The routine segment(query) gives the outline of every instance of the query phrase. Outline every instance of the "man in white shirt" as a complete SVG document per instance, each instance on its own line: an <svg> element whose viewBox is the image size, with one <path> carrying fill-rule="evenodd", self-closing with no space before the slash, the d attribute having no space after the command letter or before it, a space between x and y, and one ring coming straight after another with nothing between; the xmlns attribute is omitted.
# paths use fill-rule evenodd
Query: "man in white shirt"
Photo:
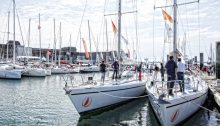
<svg viewBox="0 0 220 126"><path fill-rule="evenodd" d="M183 80L179 83L180 85L180 91L183 92L184 92L184 75L186 67L184 63L181 62L181 58L178 59L177 68L177 76L178 80Z"/></svg>

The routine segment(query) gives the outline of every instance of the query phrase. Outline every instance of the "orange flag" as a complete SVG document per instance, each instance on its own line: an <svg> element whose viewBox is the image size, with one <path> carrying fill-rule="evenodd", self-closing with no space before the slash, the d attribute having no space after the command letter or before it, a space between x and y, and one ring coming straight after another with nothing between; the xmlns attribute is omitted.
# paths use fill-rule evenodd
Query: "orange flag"
<svg viewBox="0 0 220 126"><path fill-rule="evenodd" d="M89 55L86 44L85 40L82 38L83 43L85 52L86 59L88 60L89 59Z"/></svg>
<svg viewBox="0 0 220 126"><path fill-rule="evenodd" d="M113 32L116 33L117 31L117 29L113 21L111 21L112 23Z"/></svg>
<svg viewBox="0 0 220 126"><path fill-rule="evenodd" d="M171 16L165 11L162 9L162 13L164 18L164 20L169 20L172 24L172 20L173 20Z"/></svg>

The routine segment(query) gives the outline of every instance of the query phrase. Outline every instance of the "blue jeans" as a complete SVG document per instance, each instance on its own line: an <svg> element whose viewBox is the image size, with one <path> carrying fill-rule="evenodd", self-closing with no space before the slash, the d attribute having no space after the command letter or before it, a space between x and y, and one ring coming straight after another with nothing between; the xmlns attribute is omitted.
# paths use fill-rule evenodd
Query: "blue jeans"
<svg viewBox="0 0 220 126"><path fill-rule="evenodd" d="M181 92L184 91L184 73L182 72L177 72L177 74L178 80L182 80L180 83L179 81L180 89Z"/></svg>
<svg viewBox="0 0 220 126"><path fill-rule="evenodd" d="M168 77L167 81L172 81L174 82L169 82L167 83L167 87L169 90L169 95L173 95L173 92L172 92L174 85L175 75L168 75Z"/></svg>
<svg viewBox="0 0 220 126"><path fill-rule="evenodd" d="M118 77L118 71L119 70L115 69L114 68L113 75L112 79L117 79Z"/></svg>

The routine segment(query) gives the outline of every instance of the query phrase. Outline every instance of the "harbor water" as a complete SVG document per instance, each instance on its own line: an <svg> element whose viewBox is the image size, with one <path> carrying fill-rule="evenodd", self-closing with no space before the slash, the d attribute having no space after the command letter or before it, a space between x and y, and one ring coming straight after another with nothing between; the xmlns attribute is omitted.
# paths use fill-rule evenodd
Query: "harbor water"
<svg viewBox="0 0 220 126"><path fill-rule="evenodd" d="M20 80L10 80L0 79L0 126L48 126L52 125L57 126L112 126L158 126L159 124L147 99L147 97L145 98L137 99L116 107L88 116L84 117L80 117L70 100L63 89L65 83L63 79L63 75L52 75L44 78L28 77L23 78ZM213 100L209 98L206 102L204 106L215 112L206 111L208 110L201 109L182 124L184 126L215 126L220 125L220 116L215 113L219 113L219 109ZM86 74L81 75L79 74L75 74L76 78L86 77ZM99 74L95 75L96 78L100 76Z"/></svg>

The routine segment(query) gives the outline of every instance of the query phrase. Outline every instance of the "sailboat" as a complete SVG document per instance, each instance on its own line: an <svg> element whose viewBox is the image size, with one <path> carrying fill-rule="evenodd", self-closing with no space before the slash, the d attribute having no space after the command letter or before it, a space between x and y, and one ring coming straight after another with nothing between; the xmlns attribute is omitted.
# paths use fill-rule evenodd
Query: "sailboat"
<svg viewBox="0 0 220 126"><path fill-rule="evenodd" d="M65 74L69 73L69 70L65 67L61 67L60 61L61 51L61 40L62 42L61 36L62 38L61 33L61 21L60 24L60 44L59 53L58 62L58 66L56 66L52 68L51 69L51 73L54 74ZM54 41L55 39L55 18L54 20ZM56 62L56 44L55 46L55 64Z"/></svg>
<svg viewBox="0 0 220 126"><path fill-rule="evenodd" d="M190 72L189 73L184 75L185 76L184 83L185 87L185 91L180 93L179 88L179 80L175 80L174 82L174 86L173 90L174 92L174 96L172 96L168 95L168 91L167 84L171 82L172 81L162 81L154 80L151 82L147 83L146 88L148 95L149 100L155 114L159 121L162 126L172 126L177 125L184 121L185 120L197 111L205 101L207 97L208 91L208 87L205 82L205 81L201 79L201 75L197 69L195 69ZM176 53L177 31L177 0L174 0L174 30L173 41L174 47L173 51L174 53L174 57L177 57L175 51Z"/></svg>
<svg viewBox="0 0 220 126"><path fill-rule="evenodd" d="M29 65L28 63L26 68L25 66L25 70L23 72L22 76L35 77L45 77L46 75L46 70L42 68L38 67L34 67L34 65L32 64ZM30 37L30 31L31 33L30 27L31 19L29 19L29 27L28 42L28 48L29 50ZM39 15L39 28L38 26L39 32L39 40L41 41L40 22L40 13ZM29 55L29 51L28 52L27 61L31 60L30 56ZM40 54L40 58L41 60L41 56Z"/></svg>
<svg viewBox="0 0 220 126"><path fill-rule="evenodd" d="M83 81L85 82L80 83L75 82L75 83L71 85L80 85L78 86L72 86L68 85L68 81L66 79L66 84L64 88L65 91L74 105L76 110L80 115L84 115L94 111L98 110L124 102L134 99L145 93L146 86L146 82L145 79L130 78L111 80L112 79L103 81L105 82L99 81L97 81L93 80L93 77L88 77L88 81ZM120 53L120 43L121 39L120 35L121 23L121 0L119 0L118 19L119 17L118 28L119 26L118 42L119 46L118 50ZM118 57L120 57L119 54Z"/></svg>
<svg viewBox="0 0 220 126"><path fill-rule="evenodd" d="M80 70L79 72L82 73L87 73L96 72L100 72L100 70L99 66L93 64L92 53L91 48L91 44L90 29L90 25L88 20L89 37L90 49L90 54L89 59L90 57L90 63L86 65L83 67L81 65ZM86 48L86 45L84 38L83 40L82 40L84 44L84 48ZM88 49L84 49L86 50Z"/></svg>
<svg viewBox="0 0 220 126"><path fill-rule="evenodd" d="M15 69L15 45L16 47L15 42L15 0L13 0L13 32L14 30L13 36L14 40L13 41L13 63L12 65L6 64L0 65L0 78L9 79L21 79L21 74L22 70L20 69ZM8 35L9 33L9 15L8 17ZM8 59L8 48L7 49L7 61ZM6 46L8 47L8 45Z"/></svg>

